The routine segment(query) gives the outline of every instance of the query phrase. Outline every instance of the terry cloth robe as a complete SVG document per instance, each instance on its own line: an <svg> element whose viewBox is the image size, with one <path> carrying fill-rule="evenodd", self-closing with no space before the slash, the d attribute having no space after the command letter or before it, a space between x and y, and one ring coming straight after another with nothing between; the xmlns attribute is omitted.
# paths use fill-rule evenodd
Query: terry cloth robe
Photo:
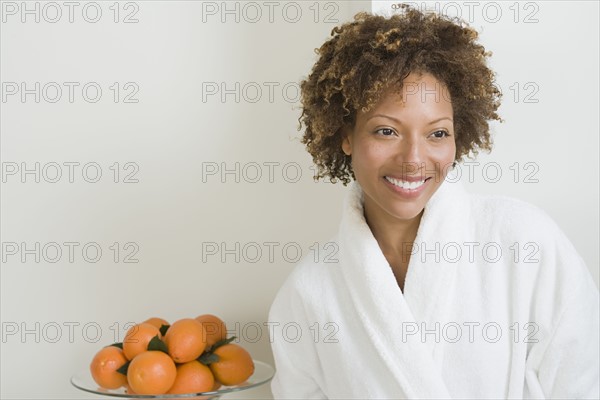
<svg viewBox="0 0 600 400"><path fill-rule="evenodd" d="M312 253L297 264L277 294L269 313L269 332L276 370L271 386L274 398L315 399L319 398L358 399L409 399L599 398L599 292L586 265L567 238L548 215L533 205L508 197L468 194L460 183L445 181L426 204L411 254L403 293L363 215L363 194L359 185L353 182L345 200L339 231L329 244L329 250L316 258Z"/></svg>

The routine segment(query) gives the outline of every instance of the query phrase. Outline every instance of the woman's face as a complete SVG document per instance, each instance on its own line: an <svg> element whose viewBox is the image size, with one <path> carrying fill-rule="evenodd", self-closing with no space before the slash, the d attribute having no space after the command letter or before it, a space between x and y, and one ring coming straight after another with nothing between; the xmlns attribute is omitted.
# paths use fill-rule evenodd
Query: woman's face
<svg viewBox="0 0 600 400"><path fill-rule="evenodd" d="M358 111L355 126L347 130L342 145L344 153L351 156L352 166L355 176L365 195L365 209L368 214L373 213L401 220L410 220L420 215L427 202L443 182L454 160L456 149L453 119L453 109L447 88L432 75L426 74L410 74L404 81L401 95L389 92L367 113Z"/></svg>

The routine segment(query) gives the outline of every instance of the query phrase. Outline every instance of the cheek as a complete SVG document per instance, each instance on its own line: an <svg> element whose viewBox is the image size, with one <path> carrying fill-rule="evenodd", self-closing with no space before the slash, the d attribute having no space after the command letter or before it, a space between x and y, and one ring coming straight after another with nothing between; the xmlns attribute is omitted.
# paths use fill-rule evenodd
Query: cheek
<svg viewBox="0 0 600 400"><path fill-rule="evenodd" d="M352 163L354 171L360 174L369 171L376 171L380 166L384 164L389 157L391 157L391 146L387 146L383 143L379 143L370 141L364 141L358 144L354 147L352 157Z"/></svg>
<svg viewBox="0 0 600 400"><path fill-rule="evenodd" d="M454 162L456 153L456 147L454 142L449 142L448 145L443 146L433 149L430 153L430 157L432 161L439 164L443 167L451 164Z"/></svg>

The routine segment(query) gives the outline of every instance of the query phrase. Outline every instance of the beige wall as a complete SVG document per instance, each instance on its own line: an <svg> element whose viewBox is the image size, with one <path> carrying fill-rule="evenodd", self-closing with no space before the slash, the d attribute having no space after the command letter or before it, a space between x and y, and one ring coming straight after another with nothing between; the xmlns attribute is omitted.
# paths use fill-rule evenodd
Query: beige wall
<svg viewBox="0 0 600 400"><path fill-rule="evenodd" d="M2 398L95 398L69 386L70 374L86 368L95 352L102 346L124 337L123 324L157 315L172 321L209 312L223 317L254 358L273 363L265 322L268 309L278 288L293 266L297 248L306 256L315 241L322 247L337 226L339 201L344 189L312 181L311 161L298 141L296 83L308 73L316 56L313 51L327 38L332 28L358 10L371 8L369 2L275 3L270 23L268 6L257 1L262 17L255 23L257 9L238 2L240 21L235 23L235 14L222 15L222 2L201 2L137 2L138 9L121 7L119 21L134 11L139 23L114 23L110 3L100 3L102 18L95 24L82 18L83 4L74 9L74 23L68 23L68 8L62 6L63 18L54 24L56 10L39 3L40 21L25 13L26 23L21 23L21 2L6 10L2 33L2 79L6 98L2 105L2 159L6 179L2 186L2 239L6 259L2 266ZM223 101L208 90L223 84L235 90L236 81L240 83L239 104L232 93ZM40 103L35 103L35 93L20 99L20 82L35 90L35 82L40 82ZM246 394L260 398L271 396L268 385ZM21 176L22 167L33 168L39 163L40 183L33 174ZM95 259L95 245L103 252L98 262L86 261L81 250L87 243L88 260ZM22 249L34 249L38 241L40 262L35 262L36 250L21 261ZM93 102L95 82L103 90L98 102ZM65 242L76 242L72 263ZM239 173L220 175L222 168L235 169L239 162ZM95 18L93 6L87 6L87 19ZM138 103L124 103L124 96L138 90L130 99ZM240 252L226 255L224 249L234 249L238 242ZM57 183L55 163L61 167L62 177ZM115 101L114 82L118 82L120 98ZM64 90L56 104L56 84ZM69 102L69 84L74 88L73 103ZM73 165L73 183L69 182L69 165ZM80 89L88 82L87 100ZM122 262L130 254L138 263ZM94 182L97 168L103 173L98 182ZM56 246L64 253L57 258Z"/></svg>

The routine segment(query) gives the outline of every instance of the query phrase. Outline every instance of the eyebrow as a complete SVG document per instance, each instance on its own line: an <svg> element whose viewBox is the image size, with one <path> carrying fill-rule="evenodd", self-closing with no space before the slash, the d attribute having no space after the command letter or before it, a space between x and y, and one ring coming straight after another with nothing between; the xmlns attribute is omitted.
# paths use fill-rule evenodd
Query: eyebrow
<svg viewBox="0 0 600 400"><path fill-rule="evenodd" d="M402 123L399 119L383 114L375 114L368 118L367 121L373 118L377 117L381 117L389 119L394 121L398 123L398 124L402 124ZM438 122L446 119L450 121L451 122L453 122L453 119L449 117L442 117L435 120L429 122L428 125L431 125Z"/></svg>

